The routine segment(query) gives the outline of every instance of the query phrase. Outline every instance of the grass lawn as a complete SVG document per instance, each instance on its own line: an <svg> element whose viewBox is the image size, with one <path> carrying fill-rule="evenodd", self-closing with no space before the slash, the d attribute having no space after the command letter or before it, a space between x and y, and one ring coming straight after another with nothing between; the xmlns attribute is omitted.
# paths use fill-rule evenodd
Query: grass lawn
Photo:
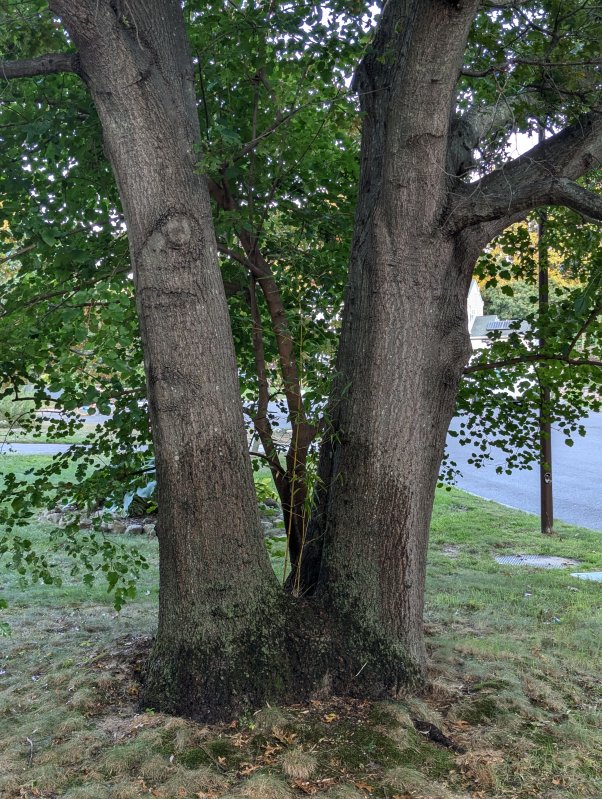
<svg viewBox="0 0 602 799"><path fill-rule="evenodd" d="M285 708L267 708L226 725L200 725L137 707L138 676L157 617L157 540L119 536L120 541L140 548L152 565L143 575L136 598L117 615L101 582L89 589L68 576L61 587L22 586L11 568L0 567L0 592L11 604L1 615L12 627L12 637L0 640L0 796L4 799L35 797L74 799L127 799L131 797L281 799L314 795L328 799L469 799L496 798L581 799L602 797L601 651L602 639L602 585L572 578L569 570L543 570L499 565L492 559L499 554L537 553L572 557L581 562L579 570L602 570L602 534L561 524L555 537L541 538L536 518L454 490L438 492L432 527L425 622L431 662L431 685L426 695L378 703L334 699ZM49 526L33 523L26 534L40 546L49 548ZM275 540L268 543L276 571L282 571L283 544ZM447 736L447 746L435 742L425 733L436 728Z"/></svg>

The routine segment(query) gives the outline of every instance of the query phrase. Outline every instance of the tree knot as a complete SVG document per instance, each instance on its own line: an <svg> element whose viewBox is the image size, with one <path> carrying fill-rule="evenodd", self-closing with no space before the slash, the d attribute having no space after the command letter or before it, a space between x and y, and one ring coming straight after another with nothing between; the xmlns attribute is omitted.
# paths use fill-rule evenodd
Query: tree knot
<svg viewBox="0 0 602 799"><path fill-rule="evenodd" d="M175 249L180 249L188 245L191 238L192 232L190 223L186 216L182 215L178 215L169 219L164 226L164 231L167 245Z"/></svg>

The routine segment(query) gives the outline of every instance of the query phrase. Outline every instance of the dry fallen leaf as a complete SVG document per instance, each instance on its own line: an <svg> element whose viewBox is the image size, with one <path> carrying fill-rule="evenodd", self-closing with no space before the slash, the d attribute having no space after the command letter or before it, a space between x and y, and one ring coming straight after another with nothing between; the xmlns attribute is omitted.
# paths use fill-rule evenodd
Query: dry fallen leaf
<svg viewBox="0 0 602 799"><path fill-rule="evenodd" d="M278 729L274 729L272 733L273 737L279 741L288 744L292 744L298 736L296 733L286 731Z"/></svg>
<svg viewBox="0 0 602 799"><path fill-rule="evenodd" d="M262 766L254 764L247 762L242 762L238 772L242 776L247 776L258 770Z"/></svg>
<svg viewBox="0 0 602 799"><path fill-rule="evenodd" d="M246 743L243 733L238 733L230 739L233 745L238 748L243 748Z"/></svg>
<svg viewBox="0 0 602 799"><path fill-rule="evenodd" d="M314 785L308 782L303 782L300 780L294 780L292 784L295 788L299 790L308 795L312 795L318 792L318 788Z"/></svg>

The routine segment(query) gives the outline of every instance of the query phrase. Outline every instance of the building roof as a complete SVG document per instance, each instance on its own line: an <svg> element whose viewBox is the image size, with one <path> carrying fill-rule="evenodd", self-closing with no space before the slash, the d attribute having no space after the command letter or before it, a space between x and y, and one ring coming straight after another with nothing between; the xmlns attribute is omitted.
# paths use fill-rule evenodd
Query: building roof
<svg viewBox="0 0 602 799"><path fill-rule="evenodd" d="M506 338L513 332L523 333L530 329L527 322L520 322L520 326L516 327L518 320L501 320L495 315L476 316L470 330L470 338L487 338L490 333L498 330L501 334L502 338Z"/></svg>

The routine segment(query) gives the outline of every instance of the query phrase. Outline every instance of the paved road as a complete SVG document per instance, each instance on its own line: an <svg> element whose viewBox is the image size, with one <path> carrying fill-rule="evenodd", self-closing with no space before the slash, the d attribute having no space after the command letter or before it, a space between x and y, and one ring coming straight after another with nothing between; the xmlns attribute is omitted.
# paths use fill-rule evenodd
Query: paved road
<svg viewBox="0 0 602 799"><path fill-rule="evenodd" d="M25 443L13 442L8 443L3 441L1 434L0 436L0 455L22 454L23 455L53 455L63 452L69 448L71 444L32 442ZM95 426L103 423L111 417L99 414L89 415L85 414L80 414L86 426ZM48 419L55 419L62 415L55 412L42 412L40 415Z"/></svg>
<svg viewBox="0 0 602 799"><path fill-rule="evenodd" d="M26 443L12 442L14 443L0 443L0 455L10 455L14 454L29 455L53 455L67 450L72 445L68 444L38 442Z"/></svg>
<svg viewBox="0 0 602 799"><path fill-rule="evenodd" d="M577 437L572 448L566 447L560 434L553 434L554 486L554 502L555 518L597 530L602 530L602 413L591 415L585 423L588 432L585 438ZM503 462L499 455L480 470L466 463L470 450L459 445L457 439L448 437L448 445L451 455L463 472L457 483L458 487L492 500L526 511L539 514L539 474L537 470L515 472L511 475L498 475L495 471L496 465ZM16 453L21 454L55 454L69 448L68 444L16 443L0 447L0 454ZM287 428L286 417L274 406L270 410L278 413L281 426ZM86 422L100 423L108 417L98 416L86 417Z"/></svg>
<svg viewBox="0 0 602 799"><path fill-rule="evenodd" d="M96 425L104 423L111 416L96 413L89 415L90 414L79 413L81 420L87 425ZM63 416L67 419L70 417L54 411L43 411L38 414L46 419L50 420L60 418Z"/></svg>
<svg viewBox="0 0 602 799"><path fill-rule="evenodd" d="M602 531L602 412L591 416L584 422L588 434L583 438L577 437L572 448L563 444L564 438L559 432L552 435L554 478L554 515L556 519ZM511 475L496 475L495 466L504 462L499 455L480 470L466 463L470 453L469 448L459 445L457 439L448 437L448 446L451 455L463 473L463 478L458 478L457 486L480 496L526 511L539 514L539 470L515 472Z"/></svg>

